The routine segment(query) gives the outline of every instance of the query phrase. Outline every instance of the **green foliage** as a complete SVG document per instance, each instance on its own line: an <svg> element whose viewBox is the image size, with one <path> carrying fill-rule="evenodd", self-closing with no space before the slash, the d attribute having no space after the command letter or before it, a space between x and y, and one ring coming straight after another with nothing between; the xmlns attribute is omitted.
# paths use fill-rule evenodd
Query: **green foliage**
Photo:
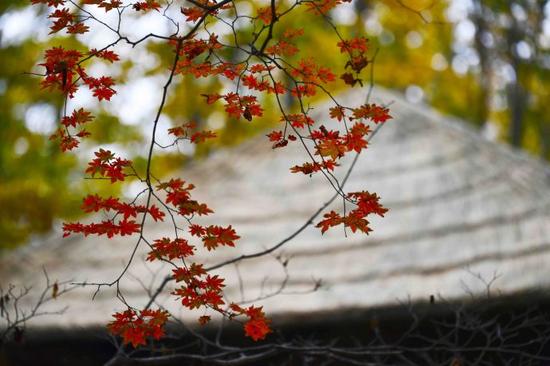
<svg viewBox="0 0 550 366"><path fill-rule="evenodd" d="M497 127L500 139L512 143L546 159L550 159L550 107L547 102L550 98L550 62L548 56L549 34L543 34L542 23L545 18L543 9L549 6L547 0L535 1L489 1L473 0L467 10L467 17L459 20L449 20L449 15L453 16L453 5L467 3L459 1L408 0L404 1L383 0L362 3L365 8L350 31L366 22L372 46L379 48L375 71L376 83L405 92L411 86L420 87L423 93L423 101L445 113L465 119L480 127L490 124ZM474 38L465 44L459 44L456 34L460 22L473 24L475 31ZM470 65L458 73L452 63L460 64L464 49L477 56L478 62ZM530 47L531 57L519 56L518 46ZM510 69L514 70L516 80L506 80L502 73L510 73ZM511 125L514 120L520 125L515 132ZM515 87L520 91L517 96L512 93ZM482 42L483 36L492 42ZM515 108L522 112L514 116Z"/></svg>
<svg viewBox="0 0 550 366"><path fill-rule="evenodd" d="M35 80L22 73L32 69L41 48L30 40L21 45L0 49L2 94L0 102L0 248L12 247L28 238L30 234L47 232L51 227L54 218L60 215L70 215L71 211L69 205L74 192L66 190L68 175L75 166L75 157L63 155L47 141L47 136L31 132L22 122L29 107L50 104L56 110L60 109L59 100L45 93L36 92ZM59 192L66 192L66 196L60 195Z"/></svg>
<svg viewBox="0 0 550 366"><path fill-rule="evenodd" d="M81 174L76 170L78 162L74 155L60 153L59 146L48 140L52 130L48 131L48 126L54 128L59 116L62 109L62 96L39 89L37 79L28 73L34 71L41 72L35 67L42 56L43 50L49 46L29 39L19 44L0 47L0 249L12 248L28 240L33 235L45 234L51 230L56 219L61 218L72 218L78 214L82 192L87 192L87 183L81 179ZM100 115L92 128L95 141L106 143L114 142L116 137L117 143L135 140L137 135L135 130L122 125L111 117ZM0 10L11 10L24 5L28 5L28 1L1 1ZM75 47L76 39L66 37L51 40L51 44ZM29 120L32 111L32 126L26 124ZM40 118L45 119L42 124Z"/></svg>

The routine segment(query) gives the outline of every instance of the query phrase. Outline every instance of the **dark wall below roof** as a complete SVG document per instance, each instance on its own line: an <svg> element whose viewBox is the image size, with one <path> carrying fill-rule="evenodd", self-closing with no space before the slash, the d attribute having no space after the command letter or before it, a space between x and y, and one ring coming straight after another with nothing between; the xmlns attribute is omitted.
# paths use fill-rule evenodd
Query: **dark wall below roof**
<svg viewBox="0 0 550 366"><path fill-rule="evenodd" d="M400 347L391 347L399 356L381 357L379 365L400 364L400 357L405 357L415 365L426 365L426 359L443 360L441 365L449 365L449 358L457 357L462 363L450 365L469 365L483 353L480 365L501 365L505 361L512 365L524 364L528 353L537 353L537 358L532 365L548 365L541 362L545 358L550 361L550 294L540 293L524 293L497 299L487 299L470 303L447 303L436 297L434 303L415 304L413 308L407 305L347 313L334 313L302 319L300 323L286 319L275 319L277 334L269 337L267 341L293 340L300 339L295 345L325 345L339 338L336 347L348 347L373 342L379 334L391 345L409 331L415 317L419 321L407 341L399 343ZM37 329L25 336L24 341L19 344L12 342L0 350L0 366L24 366L28 365L55 366L85 366L102 365L114 354L115 349L104 328L74 329L50 329ZM298 353L284 352L276 357L245 364L266 366L273 365L304 365ZM240 327L229 327L223 333L222 342L235 346L252 346L262 344L250 342L243 336ZM179 360L165 365L211 365L215 364ZM507 346L498 343L511 336L509 344L522 344L506 352ZM462 323L460 332L453 333L458 313L459 308ZM215 328L204 328L202 334L208 337L215 337ZM419 340L419 336L436 340L428 348L426 342ZM194 341L189 334L182 338L181 344ZM454 335L446 339L438 334L442 331ZM487 344L486 333L495 338L491 344ZM336 361L327 365L341 365L348 364ZM328 361L328 357L320 356L319 360ZM125 365L135 365L129 360ZM535 338L537 334L541 336L540 341ZM448 329L440 324L450 325ZM195 352L199 349L189 349Z"/></svg>

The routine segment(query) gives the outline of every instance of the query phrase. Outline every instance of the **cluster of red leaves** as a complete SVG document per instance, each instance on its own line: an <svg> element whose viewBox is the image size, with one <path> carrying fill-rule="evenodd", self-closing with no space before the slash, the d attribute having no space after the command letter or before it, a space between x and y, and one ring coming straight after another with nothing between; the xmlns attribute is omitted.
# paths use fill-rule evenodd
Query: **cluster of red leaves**
<svg viewBox="0 0 550 366"><path fill-rule="evenodd" d="M80 139L90 135L91 134L81 127L74 135L69 132L69 128L75 128L93 120L91 113L82 109L74 110L71 116L66 116L62 118L61 123L62 127L58 128L55 133L50 136L50 140L59 140L60 147L63 152L77 148L80 142Z"/></svg>
<svg viewBox="0 0 550 366"><path fill-rule="evenodd" d="M82 209L86 213L103 211L113 213L113 219L91 224L71 223L64 223L64 236L77 233L102 235L106 234L109 238L115 235L129 235L140 232L142 226L131 220L141 213L150 215L156 220L163 220L165 214L155 205L145 206L132 203L125 203L114 197L103 198L97 195L89 195L83 200ZM173 276L176 282L185 282L185 285L174 290L173 294L181 299L182 305L191 309L206 307L224 313L220 306L224 304L222 293L224 279L216 275L207 274L202 265L194 263L189 266L183 265L173 270ZM145 338L151 336L157 340L163 333L163 326L167 318L167 314L147 310L139 313L131 310L113 315L116 320L109 324L109 330L114 334L122 337L124 343L131 343L134 347L145 343ZM212 212L207 206L192 199L190 193L194 186L179 179L172 180L158 184L157 189L166 193L165 202L178 208L178 213L183 216L206 215ZM180 238L173 239L164 238L155 240L147 257L147 261L162 260L170 261L177 259L184 260L194 254L195 249L186 239ZM188 228L191 235L200 238L207 249L212 250L221 245L233 246L239 237L231 226L223 227L214 225L206 226L193 224ZM116 169L118 161L110 151L101 150L96 153L96 157L90 164L90 172L108 176L113 175L108 170ZM203 323L209 320L208 315L198 319ZM117 216L122 218L115 222Z"/></svg>
<svg viewBox="0 0 550 366"><path fill-rule="evenodd" d="M272 332L269 326L270 320L266 318L264 312L262 311L262 307L251 306L247 308L243 308L238 305L234 303L230 305L230 309L235 313L231 315L233 316L244 315L248 317L248 321L246 321L244 327L245 335L252 338L254 341L263 340L268 334Z"/></svg>
<svg viewBox="0 0 550 366"><path fill-rule="evenodd" d="M78 62L82 55L79 51L73 50L66 50L62 47L54 47L45 51L45 62L41 64L46 70L46 77L41 81L42 88L54 89L58 89L72 97L77 89L74 80L77 75L82 76L82 69L79 67Z"/></svg>
<svg viewBox="0 0 550 366"><path fill-rule="evenodd" d="M190 74L196 78L221 75L224 75L229 78L234 78L238 73L234 66L228 63L221 62L217 64L213 64L209 59L209 55L216 50L220 49L222 46L219 42L216 35L213 32L208 39L200 39L190 38L183 41L179 47L179 60L176 66L175 73L185 75ZM175 41L170 41L174 46L178 47L179 42Z"/></svg>
<svg viewBox="0 0 550 366"><path fill-rule="evenodd" d="M107 12L108 12L113 9L116 9L122 6L123 4L121 0L84 0L84 4L91 5L96 5L100 8L102 8Z"/></svg>
<svg viewBox="0 0 550 366"><path fill-rule="evenodd" d="M202 241L205 248L209 251L215 249L219 246L225 246L234 247L235 243L234 242L240 238L236 233L232 226L225 227L213 225L207 226L203 226L195 224L191 224L189 230L192 236L199 237Z"/></svg>
<svg viewBox="0 0 550 366"><path fill-rule="evenodd" d="M281 94L285 94L286 90L283 84L279 82L272 83L269 79L267 75L256 77L252 73L245 75L241 78L243 85L247 87L252 90L256 90L262 92Z"/></svg>
<svg viewBox="0 0 550 366"><path fill-rule="evenodd" d="M89 195L84 198L81 208L86 213L96 212L103 210L106 212L114 212L118 215L122 215L126 219L131 217L136 218L139 213L147 213L156 221L164 221L165 213L161 211L158 207L153 204L148 207L142 205L138 205L134 203L127 203L121 202L119 198L110 197L106 198L102 198L98 194L94 195Z"/></svg>
<svg viewBox="0 0 550 366"><path fill-rule="evenodd" d="M291 91L294 96L299 98L313 96L317 93L317 85L335 81L335 76L329 68L317 65L312 59L301 59L298 63L290 72L292 76L296 79L296 86Z"/></svg>
<svg viewBox="0 0 550 366"><path fill-rule="evenodd" d="M222 293L224 279L216 275L211 275L207 273L202 264L193 263L189 266L185 264L184 260L194 254L195 247L189 244L188 240L181 238L172 239L164 238L153 241L152 249L148 255L147 260L151 261L158 260L170 260L179 259L183 261L183 266L177 266L173 271L173 277L177 283L184 283L171 293L181 300L182 305L190 309L207 308L223 313L221 307L224 303ZM176 207L180 215L190 217L197 215L207 215L213 212L204 204L199 203L191 198L191 190L195 187L178 178L158 184L157 189L166 192L165 202ZM239 237L231 226L225 227L214 225L204 226L196 224L190 224L189 229L191 236L200 238L205 248L210 251L220 246L228 246L233 247ZM183 131L177 129L172 133L177 136L181 134L188 134L186 130L195 126L191 124L182 127ZM199 318L199 323L204 324L210 320L210 316L205 315Z"/></svg>
<svg viewBox="0 0 550 366"><path fill-rule="evenodd" d="M207 273L202 264L194 263L188 266L183 261L183 266L177 266L173 271L173 277L177 283L185 283L171 293L181 299L182 305L190 309L196 309L204 307L223 313L221 307L224 303L222 293L224 279L216 275L211 275ZM178 213L183 216L206 215L212 212L205 204L201 204L191 198L191 190L195 187L178 178L157 185L157 189L166 192L165 202L178 208ZM231 226L225 227L214 225L204 226L196 224L190 224L189 229L191 236L201 239L204 247L210 251L220 246L235 246L235 242L239 237ZM184 260L194 254L195 247L189 244L188 240L181 238L172 239L164 238L155 241L148 255L147 260L168 260L179 259ZM210 316L205 315L199 318L199 323L204 324L210 320Z"/></svg>
<svg viewBox="0 0 550 366"><path fill-rule="evenodd" d="M348 117L345 107L339 106L330 108L330 117L339 121L355 121L350 128L346 128L347 132L342 134L337 130L328 130L322 125L317 129L312 131L307 137L315 142L315 154L321 157L321 162L307 162L301 165L297 165L291 168L291 172L296 173L300 172L309 175L324 169L332 171L337 164L338 160L344 157L347 153L352 152L358 153L367 147L367 142L366 137L370 132L370 128L361 120L369 120L375 123L382 123L387 121L391 117L387 108L374 104L366 104L356 108L348 108L351 112ZM286 116L286 120L295 128L300 128L313 125L313 120L303 114ZM288 142L283 135L281 131L274 131L268 135L270 141L275 142L273 148L285 146ZM295 140L294 136L288 135L289 140Z"/></svg>
<svg viewBox="0 0 550 366"><path fill-rule="evenodd" d="M148 254L147 261L150 261L163 259L172 260L178 258L183 259L193 255L195 250L195 247L189 244L188 240L181 238L177 238L173 240L166 238L156 239L152 246L152 250Z"/></svg>
<svg viewBox="0 0 550 366"><path fill-rule="evenodd" d="M197 309L201 307L208 307L221 312L220 306L224 304L222 296L222 291L224 279L216 275L212 276L207 273L201 264L193 263L188 267L179 267L173 270L173 277L177 283L184 282L185 284L175 289L172 294L181 299L182 305L190 309Z"/></svg>
<svg viewBox="0 0 550 366"><path fill-rule="evenodd" d="M92 92L94 97L97 97L99 101L104 100L109 100L117 92L111 87L114 85L114 81L111 77L103 76L97 78L86 76L82 78L84 82L89 88Z"/></svg>
<svg viewBox="0 0 550 366"><path fill-rule="evenodd" d="M168 133L175 136L179 140L183 139L188 140L192 143L201 143L209 139L217 137L215 132L207 130L203 131L192 132L196 129L197 125L194 121L184 124L168 129Z"/></svg>
<svg viewBox="0 0 550 366"><path fill-rule="evenodd" d="M54 47L45 51L45 60L41 65L46 69L45 76L41 83L42 88L58 90L72 98L78 89L78 81L80 80L89 87L95 97L99 100L109 100L115 92L113 88L114 82L112 78L104 76L97 78L88 76L81 64L85 60L90 56L104 59L110 62L118 61L119 57L112 51L106 49L99 51L95 49L90 50L88 57L83 58L84 54L76 50L67 50L62 47ZM44 4L55 9L48 15L53 21L50 34L58 32L65 29L70 34L86 33L90 28L67 8L65 0L30 0L34 4ZM65 116L61 122L66 128L60 128L51 138L59 140L62 151L72 150L78 146L81 138L90 135L82 130L72 135L68 128L90 121L89 112L84 112L81 108L78 113L87 113L87 120L80 120L74 117L74 112L72 117ZM100 0L84 0L82 5L97 5L108 10L123 5L119 0L104 1Z"/></svg>
<svg viewBox="0 0 550 366"><path fill-rule="evenodd" d="M300 36L304 33L303 29L293 29L291 28L286 30L283 34L281 39L273 45L266 48L266 52L271 55L276 56L276 55L289 57L293 56L299 52L298 47L292 43L293 39L294 39Z"/></svg>
<svg viewBox="0 0 550 366"><path fill-rule="evenodd" d="M382 123L392 118L389 113L389 109L385 107L374 104L366 104L356 108L352 109L353 115L353 119L371 119L375 123Z"/></svg>
<svg viewBox="0 0 550 366"><path fill-rule="evenodd" d="M111 77L102 76L98 78L91 77L87 75L84 69L80 66L79 61L82 58L83 54L75 50L66 50L61 47L55 47L45 51L45 62L39 65L46 67L46 74L41 84L43 88L52 89L58 89L72 98L78 87L75 80L76 75L84 82L98 99L100 101L104 99L109 100L117 92L111 87L115 84ZM108 52L105 51L97 53L98 57L106 58L111 61L117 60L118 56L112 51Z"/></svg>
<svg viewBox="0 0 550 366"><path fill-rule="evenodd" d="M315 154L324 157L329 157L334 160L342 158L347 151L351 151L346 144L347 140L347 136L340 136L340 132L336 130L327 130L322 124L317 130L313 130L310 136L313 140L317 142L315 149ZM363 140L365 145L366 147L366 141Z"/></svg>
<svg viewBox="0 0 550 366"><path fill-rule="evenodd" d="M341 78L347 85L355 86L358 82L362 87L362 81L359 77L360 72L367 66L369 62L366 56L367 50L368 52L367 39L363 37L358 37L348 40L341 40L338 44L341 53L346 53L350 56L345 66L347 70L348 66L355 74L348 72L342 74Z"/></svg>
<svg viewBox="0 0 550 366"><path fill-rule="evenodd" d="M326 83L331 82L335 80L335 76L329 68L317 65L312 59L303 59L298 62L298 65L290 73L295 77L300 77L303 82L316 83Z"/></svg>
<svg viewBox="0 0 550 366"><path fill-rule="evenodd" d="M57 89L67 96L72 98L78 89L78 81L80 80L91 90L93 94L99 101L104 100L109 100L117 92L113 89L114 81L111 77L103 76L96 78L88 76L85 70L80 64L84 59L82 53L76 50L66 50L62 47L54 47L45 51L45 62L40 64L47 70L41 84L42 88L53 90ZM85 129L79 129L71 133L71 128L76 128L94 119L91 113L81 108L73 111L72 115L63 117L61 121L61 126L50 138L50 139L59 141L60 147L63 152L71 150L79 146L81 139L90 135ZM88 53L88 57L97 57L108 61L112 63L119 60L118 55L110 50L100 50L93 49ZM62 3L53 1L47 2L51 6L56 6ZM57 9L52 13L57 15L61 10ZM58 19L54 26L61 24Z"/></svg>
<svg viewBox="0 0 550 366"><path fill-rule="evenodd" d="M296 136L292 134L290 134L285 138L282 131L272 131L272 132L266 135L269 139L270 141L275 143L272 146L273 149L284 147L287 145L289 141L296 141Z"/></svg>
<svg viewBox="0 0 550 366"><path fill-rule="evenodd" d="M80 138L88 137L90 135L88 131L82 130L78 132L74 135L69 134L66 129L62 128L58 128L55 133L50 136L50 140L59 140L60 149L64 152L71 150L79 146L80 142Z"/></svg>
<svg viewBox="0 0 550 366"><path fill-rule="evenodd" d="M123 172L124 167L130 166L130 161L119 157L115 158L115 154L108 150L101 149L94 153L96 157L88 163L88 167L85 172L93 177L98 176L109 178L113 184L118 181L124 181L126 176Z"/></svg>
<svg viewBox="0 0 550 366"><path fill-rule="evenodd" d="M307 162L301 165L297 165L291 168L291 173L296 173L300 172L304 174L309 175L322 169L333 171L338 164L338 160L342 158L349 152L353 151L358 152L367 147L367 142L364 137L370 132L368 126L361 122L356 122L346 134L342 135L336 130L328 130L322 125L317 129L312 131L309 136L315 143L315 154L321 156L321 162Z"/></svg>
<svg viewBox="0 0 550 366"><path fill-rule="evenodd" d="M102 221L98 223L84 224L79 222L73 223L64 223L63 229L64 231L64 237L68 236L72 234L80 233L86 236L94 234L97 235L106 235L110 238L116 235L125 236L140 232L141 226L134 220L138 214L148 214L156 221L163 221L165 214L156 205L145 206L122 202L117 198L112 197L104 198L97 195L89 195L84 198L81 209L86 213L97 212L101 211L114 213L112 219ZM114 219L119 216L123 216L117 223Z"/></svg>
<svg viewBox="0 0 550 366"><path fill-rule="evenodd" d="M96 5L100 8L102 8L107 12L113 9L117 9L123 6L123 2L120 0L82 0L83 5ZM159 2L155 0L147 0L143 1L139 1L132 4L132 8L136 11L142 11L159 10L161 6Z"/></svg>
<svg viewBox="0 0 550 366"><path fill-rule="evenodd" d="M49 28L51 29L50 34L58 32L66 28L68 34L80 34L85 33L89 31L89 27L82 22L79 22L77 16L73 15L67 7L62 9L57 9L50 14L48 17L54 19L52 26Z"/></svg>
<svg viewBox="0 0 550 366"><path fill-rule="evenodd" d="M366 191L361 192L353 192L348 194L348 198L352 200L357 207L353 210L349 212L346 216L342 216L334 211L324 214L324 219L317 224L317 228L321 228L322 233L326 232L329 228L343 224L345 227L349 227L354 233L358 230L367 234L372 230L369 227L369 222L365 217L371 214L376 214L383 217L388 210L379 203L379 197L374 193L370 193Z"/></svg>
<svg viewBox="0 0 550 366"><path fill-rule="evenodd" d="M161 338L164 334L164 326L168 319L169 313L163 310L148 310L150 309L141 310L139 313L134 310L130 309L123 312L116 313L112 316L116 319L108 324L108 328L111 333L115 335L121 336L124 344L130 344L134 347L146 344L146 338L151 337L157 340Z"/></svg>
<svg viewBox="0 0 550 366"><path fill-rule="evenodd" d="M91 235L107 235L108 238L112 238L116 235L124 236L139 233L141 229L141 225L137 224L134 220L129 220L123 219L115 223L114 220L104 220L98 223L84 224L79 222L71 223L63 223L63 229L64 233L62 237L66 237L72 234L82 234L86 236Z"/></svg>
<svg viewBox="0 0 550 366"><path fill-rule="evenodd" d="M211 52L222 47L218 40L218 38L213 32L206 41L206 39L197 39L191 38L184 41L181 46L180 53L180 57L182 57L186 60L193 60L206 52Z"/></svg>
<svg viewBox="0 0 550 366"><path fill-rule="evenodd" d="M77 125L81 125L93 120L94 117L92 116L90 112L84 110L84 109L81 108L77 110L74 110L71 116L66 116L62 118L61 123L64 126L68 128L69 127L77 127Z"/></svg>
<svg viewBox="0 0 550 366"><path fill-rule="evenodd" d="M263 116L263 110L259 103L256 96L248 95L241 96L240 94L230 92L222 95L216 94L205 95L208 104L212 104L218 100L223 99L225 103L224 109L229 116L238 119L242 116L250 122L254 116Z"/></svg>
<svg viewBox="0 0 550 366"><path fill-rule="evenodd" d="M147 0L145 1L137 2L132 5L132 8L137 11L143 11L145 12L151 10L156 10L160 9L161 6L157 1L153 0Z"/></svg>
<svg viewBox="0 0 550 366"><path fill-rule="evenodd" d="M329 159L325 159L324 161L320 162L306 162L301 165L294 166L289 170L293 173L298 173L300 172L307 175L310 175L324 169L329 171L333 171L339 164L333 160Z"/></svg>
<svg viewBox="0 0 550 366"><path fill-rule="evenodd" d="M198 7L181 7L180 10L183 15L186 16L186 21L189 22L194 22L198 20L203 17L206 13L207 12L203 9Z"/></svg>
<svg viewBox="0 0 550 366"><path fill-rule="evenodd" d="M348 118L350 121L364 119L368 119L377 124L379 123L383 123L392 118L389 113L389 109L385 107L375 104L365 104L355 108L348 108L351 112L351 116L346 112L346 108L339 106L333 107L329 109L329 113L331 118L339 120L339 122Z"/></svg>
<svg viewBox="0 0 550 366"><path fill-rule="evenodd" d="M165 192L166 196L165 200L166 204L170 204L177 208L179 214L183 216L187 216L191 217L195 215L203 216L214 212L205 204L192 199L191 198L191 191L196 187L192 184L186 184L186 182L178 178L176 179L171 179L167 182L163 182L157 185L157 190L161 190Z"/></svg>
<svg viewBox="0 0 550 366"><path fill-rule="evenodd" d="M95 57L99 57L97 58L103 59L111 63L115 62L120 60L119 56L114 52L110 50L98 50L94 48L93 48L89 51L89 55Z"/></svg>
<svg viewBox="0 0 550 366"><path fill-rule="evenodd" d="M101 76L97 78L89 76L81 64L86 60L92 57L96 57L112 63L119 60L118 54L108 49L99 50L91 49L86 55L76 50L67 50L62 47L54 47L45 51L45 60L40 65L46 69L44 79L40 82L43 89L58 90L66 96L72 98L78 89L80 83L87 86L98 100L109 100L117 92L113 89L114 81L111 77ZM90 224L74 223L65 223L63 227L65 237L76 232L86 235L106 235L110 238L116 235L125 236L140 232L141 226L129 218L136 218L137 214L147 212L156 220L162 220L164 215L155 205L147 208L143 206L123 203L112 197L103 199L96 195L89 195L84 200L82 209L86 212L96 212L100 210L116 212L112 219ZM49 138L59 140L61 150L65 152L78 147L81 138L89 136L88 132L80 127L94 119L91 113L81 108L63 117L60 122L60 128ZM125 180L123 169L131 164L128 160L117 158L109 151L101 149L95 153L96 158L89 163L86 172L93 176L98 175L109 179L113 182ZM66 8L57 8L65 5L65 0L32 0L32 4L44 4L55 8L48 17L54 20L50 33L55 33L65 29L70 33L84 33L88 31L88 27ZM83 0L83 5L98 5L107 11L122 4L120 1ZM119 215L124 217L117 222L115 218ZM76 129L75 133L70 131Z"/></svg>
<svg viewBox="0 0 550 366"><path fill-rule="evenodd" d="M288 114L286 115L281 117L281 121L287 121L292 127L296 128L301 129L307 126L313 126L314 122L314 120L308 116L304 114Z"/></svg>

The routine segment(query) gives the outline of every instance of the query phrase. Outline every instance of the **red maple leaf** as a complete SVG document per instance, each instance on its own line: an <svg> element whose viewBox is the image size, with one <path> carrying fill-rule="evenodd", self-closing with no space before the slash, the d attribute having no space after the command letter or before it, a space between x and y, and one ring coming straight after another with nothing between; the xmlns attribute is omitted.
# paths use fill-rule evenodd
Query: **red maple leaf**
<svg viewBox="0 0 550 366"><path fill-rule="evenodd" d="M114 52L110 50L104 50L98 51L98 50L94 48L90 50L89 54L100 58L108 61L112 63L120 60L119 56Z"/></svg>
<svg viewBox="0 0 550 366"><path fill-rule="evenodd" d="M251 306L244 310L244 314L249 317L249 320L245 323L244 327L245 335L251 337L255 341L262 340L272 331L269 327L270 320L266 318L261 306L260 307Z"/></svg>
<svg viewBox="0 0 550 366"><path fill-rule="evenodd" d="M100 2L98 6L105 9L105 12L107 12L113 9L120 8L118 7L122 6L122 1L120 0L112 0L108 1L107 0ZM95 3L98 1L91 0Z"/></svg>
<svg viewBox="0 0 550 366"><path fill-rule="evenodd" d="M279 141L283 139L283 135L282 131L272 131L272 132L266 135L269 139L269 141L275 142Z"/></svg>
<svg viewBox="0 0 550 366"><path fill-rule="evenodd" d="M330 212L323 215L325 219L319 222L316 226L321 228L321 232L323 233L327 231L330 227L336 226L342 223L343 221L342 217L337 213L334 211L330 211Z"/></svg>
<svg viewBox="0 0 550 366"><path fill-rule="evenodd" d="M340 121L345 118L345 111L343 107L341 106L337 106L329 109L330 113L330 117L339 121Z"/></svg>
<svg viewBox="0 0 550 366"><path fill-rule="evenodd" d="M85 33L89 31L89 27L82 22L79 22L68 26L67 29L67 33L74 34L81 34Z"/></svg>
<svg viewBox="0 0 550 366"><path fill-rule="evenodd" d="M165 213L160 210L157 206L153 205L148 209L149 213L154 220L157 221L163 221L164 219Z"/></svg>
<svg viewBox="0 0 550 366"><path fill-rule="evenodd" d="M245 335L251 337L255 341L261 340L265 339L266 335L271 332L272 332L267 323L265 319L251 319L245 323L244 327Z"/></svg>
<svg viewBox="0 0 550 366"><path fill-rule="evenodd" d="M139 233L141 229L141 225L137 224L135 221L131 220L124 220L120 221L119 226L120 235L123 236L127 235L131 235L135 233Z"/></svg>
<svg viewBox="0 0 550 366"><path fill-rule="evenodd" d="M56 19L53 24L50 28L51 29L50 34L55 33L65 28L65 27L73 22L73 16L68 8L61 9L57 9L47 17Z"/></svg>
<svg viewBox="0 0 550 366"><path fill-rule="evenodd" d="M235 246L234 241L240 238L230 224L227 228L219 226L211 225L206 228L206 233L202 236L202 240L204 245L209 251L216 248L220 245L230 246L231 247Z"/></svg>
<svg viewBox="0 0 550 366"><path fill-rule="evenodd" d="M182 7L180 10L182 14L186 16L186 21L190 22L194 22L198 20L202 17L204 16L205 12L203 9L196 7Z"/></svg>
<svg viewBox="0 0 550 366"><path fill-rule="evenodd" d="M134 310L130 309L123 312L113 314L114 320L107 325L108 330L114 335L122 336L123 344L132 344L133 347L146 344L146 338L151 337L155 339L160 339L164 334L164 326L168 319L168 313L163 310L156 310L146 309L139 312L139 314Z"/></svg>

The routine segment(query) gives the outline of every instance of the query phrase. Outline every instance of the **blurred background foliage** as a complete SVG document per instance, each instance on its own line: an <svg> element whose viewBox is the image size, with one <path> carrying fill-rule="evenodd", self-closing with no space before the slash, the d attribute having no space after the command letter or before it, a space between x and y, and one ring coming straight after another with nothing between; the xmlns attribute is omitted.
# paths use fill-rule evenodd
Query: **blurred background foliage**
<svg viewBox="0 0 550 366"><path fill-rule="evenodd" d="M550 6L546 0L356 0L331 13L333 20L340 25L343 37L368 35L373 53L377 50L374 69L375 83L403 92L409 102L430 104L445 114L456 116L471 122L488 138L505 141L544 159L550 159ZM116 76L119 85L112 105L92 105L86 95L75 98L96 111L96 119L90 126L93 138L75 154L61 154L57 146L47 139L55 129L63 107L63 100L59 95L40 90L38 78L24 73L41 70L37 66L45 49L57 45L85 50L86 39L58 35L49 38L45 8L29 7L28 0L1 0L0 5L0 250L14 247L21 243L40 240L40 235L50 232L56 220L77 218L82 195L88 192L132 195L139 187L139 182L131 183L123 189L115 185L83 179L82 168L98 145L134 158L138 171L144 167L143 144L173 50L162 43L149 43L117 66L108 68L100 63L88 67ZM206 104L200 94L217 91L222 85L218 78L196 80L178 77L160 123L164 129L193 120L198 121L199 127L216 130L220 138L196 149L181 144L154 157L155 174L159 176L181 169L185 164L221 146L236 144L278 124L279 115L265 103L265 117L251 123L245 120L227 120L222 109ZM300 14L282 19L282 28L308 28L297 44L304 54L314 54L323 49L326 64L339 74L345 62L334 46L338 40L323 20L300 9ZM251 24L239 28L239 37L245 38L252 28ZM243 6L254 7L258 2L239 1ZM335 89L344 89L345 85L339 80ZM169 145L170 139L165 135L162 142Z"/></svg>

